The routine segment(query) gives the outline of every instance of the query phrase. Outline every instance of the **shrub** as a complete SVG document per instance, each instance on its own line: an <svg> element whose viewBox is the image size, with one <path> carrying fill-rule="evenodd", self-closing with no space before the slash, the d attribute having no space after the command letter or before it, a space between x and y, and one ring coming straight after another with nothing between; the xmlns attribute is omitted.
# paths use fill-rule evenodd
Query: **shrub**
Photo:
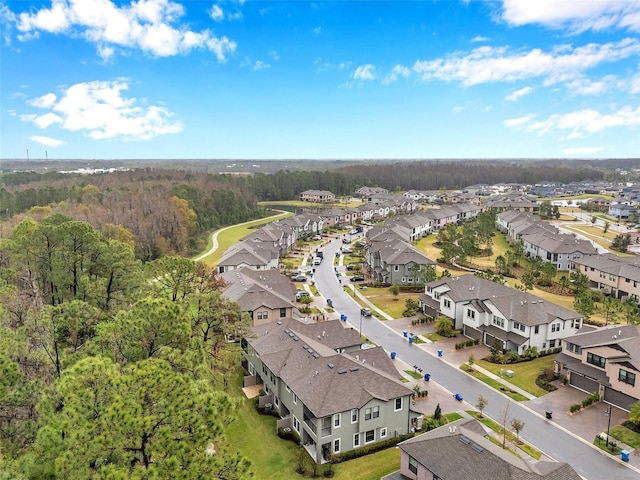
<svg viewBox="0 0 640 480"><path fill-rule="evenodd" d="M282 428L278 428L277 433L278 437L282 438L282 439L291 441L295 443L296 444L300 444L300 437L292 428L288 431L286 431Z"/></svg>
<svg viewBox="0 0 640 480"><path fill-rule="evenodd" d="M582 408L582 405L580 404L575 404L571 405L569 410L570 410L571 413L574 413L578 411Z"/></svg>
<svg viewBox="0 0 640 480"><path fill-rule="evenodd" d="M401 442L414 436L413 432L400 436L391 438L374 444L345 452L332 455L332 462L336 464L353 459L394 446Z"/></svg>

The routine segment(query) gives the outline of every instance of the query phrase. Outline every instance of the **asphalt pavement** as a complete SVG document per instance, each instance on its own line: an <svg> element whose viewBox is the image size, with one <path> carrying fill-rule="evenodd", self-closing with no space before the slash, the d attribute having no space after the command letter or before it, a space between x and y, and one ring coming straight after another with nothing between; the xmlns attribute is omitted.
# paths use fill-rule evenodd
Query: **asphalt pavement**
<svg viewBox="0 0 640 480"><path fill-rule="evenodd" d="M458 393L463 397L459 410L473 409L479 394L489 401L483 413L500 423L504 415L524 421L526 426L520 435L522 439L533 445L548 457L571 464L578 473L588 480L639 480L640 474L639 469L601 451L556 421L546 419L540 410L544 405L513 402L506 396L463 372L449 360L450 351L444 352L442 358L430 351L433 347L423 344L410 344L403 334L392 327L390 322L360 316L360 306L350 294L344 291L334 269L333 258L342 243L337 238L324 248L325 261L315 269L314 281L324 299L330 298L336 311L336 318L346 314L346 322L376 344L382 346L389 352L396 352L396 358L411 366L415 365L430 373L432 382L452 395Z"/></svg>

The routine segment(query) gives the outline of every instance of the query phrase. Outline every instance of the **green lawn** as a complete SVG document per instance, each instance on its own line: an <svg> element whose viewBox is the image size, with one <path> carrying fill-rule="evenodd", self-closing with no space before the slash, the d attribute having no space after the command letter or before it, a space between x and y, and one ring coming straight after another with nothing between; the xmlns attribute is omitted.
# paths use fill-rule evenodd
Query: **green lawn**
<svg viewBox="0 0 640 480"><path fill-rule="evenodd" d="M450 423L460 419L463 418L460 414L456 412L451 412L453 413L448 413L443 415L448 421Z"/></svg>
<svg viewBox="0 0 640 480"><path fill-rule="evenodd" d="M466 364L460 367L460 368L474 377L493 388L503 393L513 400L519 402L528 400L528 398L521 394L510 390L497 380L489 377L475 370L468 372Z"/></svg>
<svg viewBox="0 0 640 480"><path fill-rule="evenodd" d="M480 413L475 411L467 411L467 413L498 434L502 435L503 431L502 425L485 416L480 417ZM541 452L532 446L521 441L517 446L521 450L537 460L541 459ZM509 442L516 443L516 435L507 429L506 438ZM502 442L498 443L501 448L502 446Z"/></svg>
<svg viewBox="0 0 640 480"><path fill-rule="evenodd" d="M622 425L618 425L610 429L610 436L621 442L626 444L630 446L635 449L640 448L640 434L633 431L627 428Z"/></svg>
<svg viewBox="0 0 640 480"><path fill-rule="evenodd" d="M415 379L422 379L423 377L423 375L413 370L404 370L405 374L406 373Z"/></svg>
<svg viewBox="0 0 640 480"><path fill-rule="evenodd" d="M201 260L205 264L213 266L217 263L227 249L240 241L240 239L247 235L259 227L276 220L288 217L294 213L286 212L231 227L226 229L218 235L218 247L216 251ZM212 247L211 233L207 242L207 251Z"/></svg>
<svg viewBox="0 0 640 480"><path fill-rule="evenodd" d="M611 455L616 456L620 455L621 448L617 446L612 447L610 443L607 447L607 443L605 439L600 439L596 436L594 440L593 445L599 448L603 451Z"/></svg>
<svg viewBox="0 0 640 480"><path fill-rule="evenodd" d="M391 294L388 287L380 288L372 287L368 287L367 290L359 290L363 295L379 309L394 318L402 318L404 310L406 309L405 303L406 299L411 298L417 300L420 294L416 293L400 293L397 298Z"/></svg>
<svg viewBox="0 0 640 480"><path fill-rule="evenodd" d="M475 364L497 375L499 375L501 369L505 371L511 369L514 373L513 377L504 377L506 381L538 397L545 395L547 392L535 384L535 380L544 368L553 368L553 363L554 355L548 355L531 361L504 365L496 364L480 359L476 360Z"/></svg>

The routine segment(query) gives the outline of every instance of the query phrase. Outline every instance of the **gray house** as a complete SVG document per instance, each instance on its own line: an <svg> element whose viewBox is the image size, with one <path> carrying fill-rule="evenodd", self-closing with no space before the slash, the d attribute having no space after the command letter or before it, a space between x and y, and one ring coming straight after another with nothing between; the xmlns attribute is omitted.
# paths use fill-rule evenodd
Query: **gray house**
<svg viewBox="0 0 640 480"><path fill-rule="evenodd" d="M400 240L391 241L379 242L372 241L369 245L366 254L367 269L374 280L384 284L399 285L413 285L420 284L419 271L430 265L435 267L435 262L417 249L408 243Z"/></svg>
<svg viewBox="0 0 640 480"><path fill-rule="evenodd" d="M369 445L408 433L420 415L410 410L413 391L399 381L400 376L383 348L362 350L360 336L353 329L345 329L339 320L307 324L288 317L278 321L254 327L254 336L242 340L243 364L249 374L245 379L245 386L262 385L266 395L258 400L273 407L281 417L277 427L291 429L299 435L301 443L316 462L321 463L330 456Z"/></svg>

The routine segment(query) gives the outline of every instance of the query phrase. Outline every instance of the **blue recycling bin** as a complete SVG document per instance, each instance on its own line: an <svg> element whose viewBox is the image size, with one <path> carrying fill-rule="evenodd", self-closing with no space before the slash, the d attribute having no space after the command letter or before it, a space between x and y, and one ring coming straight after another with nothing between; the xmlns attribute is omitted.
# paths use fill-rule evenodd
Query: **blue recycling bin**
<svg viewBox="0 0 640 480"><path fill-rule="evenodd" d="M442 349L438 349L437 352L438 357L442 357L443 355L443 351Z"/></svg>
<svg viewBox="0 0 640 480"><path fill-rule="evenodd" d="M458 401L462 401L463 400L463 396L459 393L456 393L455 395L455 399Z"/></svg>
<svg viewBox="0 0 640 480"><path fill-rule="evenodd" d="M429 380L430 382L430 379L431 375L427 373L427 374L424 375L424 380L428 382Z"/></svg>
<svg viewBox="0 0 640 480"><path fill-rule="evenodd" d="M347 321L347 315L343 314L341 314L340 317L341 320L345 322Z"/></svg>
<svg viewBox="0 0 640 480"><path fill-rule="evenodd" d="M414 339L413 335L412 337L409 337L409 344L412 344L414 340Z"/></svg>
<svg viewBox="0 0 640 480"><path fill-rule="evenodd" d="M397 352L392 352L390 353L390 357L393 361L395 359L397 354L395 353Z"/></svg>
<svg viewBox="0 0 640 480"><path fill-rule="evenodd" d="M408 333L405 329L405 331L403 331L403 335L404 337L408 337Z"/></svg>
<svg viewBox="0 0 640 480"><path fill-rule="evenodd" d="M621 450L620 452L621 456L621 460L624 462L629 462L629 458L630 452L626 450Z"/></svg>

